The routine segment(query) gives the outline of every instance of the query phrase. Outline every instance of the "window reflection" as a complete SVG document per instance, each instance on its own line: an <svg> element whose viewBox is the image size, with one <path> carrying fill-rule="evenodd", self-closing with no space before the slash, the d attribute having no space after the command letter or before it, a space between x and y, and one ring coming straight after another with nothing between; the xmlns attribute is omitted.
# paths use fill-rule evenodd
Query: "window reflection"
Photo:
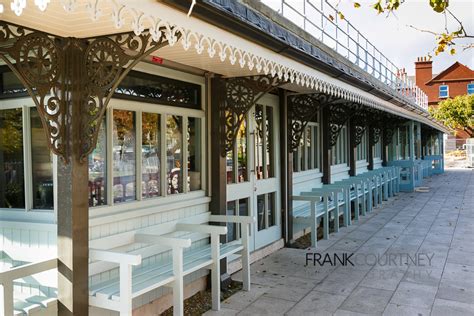
<svg viewBox="0 0 474 316"><path fill-rule="evenodd" d="M10 110L0 110L0 208L25 208L24 196L24 175L23 150L22 109L12 109Z"/></svg>
<svg viewBox="0 0 474 316"><path fill-rule="evenodd" d="M183 193L182 156L182 117L168 114L166 122L167 125L166 136L167 164L168 193L169 194Z"/></svg>
<svg viewBox="0 0 474 316"><path fill-rule="evenodd" d="M135 199L135 141L135 119L134 112L122 110L113 110L113 120L114 124L113 129L113 167L114 183L113 190L114 202L118 203Z"/></svg>
<svg viewBox="0 0 474 316"><path fill-rule="evenodd" d="M266 132L266 166L267 178L274 177L274 141L273 137L274 133L273 114L273 107L267 105L265 114Z"/></svg>
<svg viewBox="0 0 474 316"><path fill-rule="evenodd" d="M36 108L31 108L30 117L31 115L31 138L32 160L33 196L33 209L53 209L53 198L52 155L47 145L46 135L43 129L42 123Z"/></svg>
<svg viewBox="0 0 474 316"><path fill-rule="evenodd" d="M188 118L188 131L187 135L188 147L188 191L193 191L201 189L201 159L202 155L201 146L201 120L197 118Z"/></svg>
<svg viewBox="0 0 474 316"><path fill-rule="evenodd" d="M142 188L142 197L147 198L159 196L161 194L160 185L160 170L161 144L160 137L161 133L160 122L160 115L153 113L143 113L142 116Z"/></svg>
<svg viewBox="0 0 474 316"><path fill-rule="evenodd" d="M263 105L255 105L255 118L256 128L254 132L255 134L255 170L257 179L263 179L264 177L263 171L264 157L263 158L264 152L263 127L263 118L264 120Z"/></svg>
<svg viewBox="0 0 474 316"><path fill-rule="evenodd" d="M247 149L247 119L244 119L238 131L236 140L237 144L238 174L238 182L243 182L248 181L248 174L247 165L248 159L247 154L248 156Z"/></svg>
<svg viewBox="0 0 474 316"><path fill-rule="evenodd" d="M97 142L96 146L92 153L89 155L89 159L88 163L89 167L89 206L95 206L104 205L107 203L106 192L106 165L107 161L106 156L107 149L106 144L106 122L105 117L99 129Z"/></svg>

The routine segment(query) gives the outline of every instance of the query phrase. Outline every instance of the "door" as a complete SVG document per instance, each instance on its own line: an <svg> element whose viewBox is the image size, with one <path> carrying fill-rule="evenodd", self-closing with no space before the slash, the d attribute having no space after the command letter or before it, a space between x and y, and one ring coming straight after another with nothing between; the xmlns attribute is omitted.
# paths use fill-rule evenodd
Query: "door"
<svg viewBox="0 0 474 316"><path fill-rule="evenodd" d="M257 221L251 232L251 249L255 250L265 246L281 238L280 190L279 149L279 141L278 98L273 95L266 95L261 98L256 106L250 110L238 133L234 148L227 156L227 214L232 215L252 215ZM229 225L228 241L240 237L240 232L235 230L235 226Z"/></svg>

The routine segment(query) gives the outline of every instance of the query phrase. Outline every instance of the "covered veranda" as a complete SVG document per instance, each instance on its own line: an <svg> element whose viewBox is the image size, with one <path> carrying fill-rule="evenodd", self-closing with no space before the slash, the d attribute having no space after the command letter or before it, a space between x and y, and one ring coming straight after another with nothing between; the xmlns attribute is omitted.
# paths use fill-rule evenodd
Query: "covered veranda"
<svg viewBox="0 0 474 316"><path fill-rule="evenodd" d="M243 269L244 290L250 290L249 261L291 242L314 225L339 226L339 215L344 214L344 225L349 227L352 216L355 222L400 191L412 192L434 173L443 173L442 133L447 130L428 115L422 93L391 73L392 85L365 83L365 89L255 43L229 30L203 20L160 2L100 1L77 4L55 1L24 5L22 1L14 1L10 11L5 8L0 25L0 56L2 60L2 95L0 110L7 114L0 122L21 132L19 152L24 161L23 166L2 151L0 162L5 165L1 180L5 184L23 169L23 189L14 201L4 185L0 191L3 241L0 250L13 269L2 275L3 312L6 316L17 310L56 308L60 314L88 315L113 310L123 315L148 313L148 302L155 313L172 304L176 315L183 314L183 297L204 287L210 270L214 309L220 309L220 285L236 270ZM309 188L325 191L316 204L337 200L337 216L326 207L322 223L293 198ZM38 288L42 294L13 305L16 279L24 279L20 287ZM47 277L30 278L30 274L51 270ZM352 201L350 194L362 195L362 200ZM198 17L202 9L199 4L195 9Z"/></svg>

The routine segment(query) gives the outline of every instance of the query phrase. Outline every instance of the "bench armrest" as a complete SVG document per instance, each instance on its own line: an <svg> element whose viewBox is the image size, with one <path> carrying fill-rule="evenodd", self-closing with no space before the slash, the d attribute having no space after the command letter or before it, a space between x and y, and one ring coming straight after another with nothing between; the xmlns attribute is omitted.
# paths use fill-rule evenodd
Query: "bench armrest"
<svg viewBox="0 0 474 316"><path fill-rule="evenodd" d="M227 234L227 227L225 226L208 225L204 224L183 224L178 223L177 225L176 223L176 230L179 231L183 231L194 232L212 234L224 235Z"/></svg>
<svg viewBox="0 0 474 316"><path fill-rule="evenodd" d="M92 249L92 247L89 251L89 255L90 259L111 262L118 263L122 264L137 265L141 264L141 259L142 261L141 255L136 255L125 253L117 252L106 250Z"/></svg>
<svg viewBox="0 0 474 316"><path fill-rule="evenodd" d="M257 221L254 217L250 216L237 216L217 215L210 215L209 220L211 222L217 222L228 223L226 222L232 223L249 224L253 224Z"/></svg>
<svg viewBox="0 0 474 316"><path fill-rule="evenodd" d="M316 195L294 195L291 197L293 201L305 201L310 202L312 201L317 202L321 202L321 198L324 196L314 194Z"/></svg>
<svg viewBox="0 0 474 316"><path fill-rule="evenodd" d="M157 235L137 233L136 235L135 233L135 242L151 244L158 244L166 246L171 248L176 246L182 248L187 248L191 246L191 239L187 239L172 237L166 237Z"/></svg>

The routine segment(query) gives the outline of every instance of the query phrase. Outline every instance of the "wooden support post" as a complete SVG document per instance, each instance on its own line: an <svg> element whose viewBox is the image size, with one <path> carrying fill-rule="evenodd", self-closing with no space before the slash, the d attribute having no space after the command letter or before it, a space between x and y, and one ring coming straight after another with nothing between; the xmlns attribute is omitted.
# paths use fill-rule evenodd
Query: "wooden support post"
<svg viewBox="0 0 474 316"><path fill-rule="evenodd" d="M356 174L357 148L356 139L356 134L355 129L354 122L351 118L348 122L348 128L349 136L348 148L349 168L350 166L349 175L351 176L355 176Z"/></svg>
<svg viewBox="0 0 474 316"><path fill-rule="evenodd" d="M88 315L88 284L89 276L88 272L89 264L88 258L89 232L88 193L88 161L81 161L79 152L80 138L78 134L82 133L79 119L83 108L74 101L67 105L73 107L71 119L72 123L68 125L70 137L68 141L72 143L72 152L67 165L62 159L58 159L58 200L57 234L58 254L58 315Z"/></svg>
<svg viewBox="0 0 474 316"><path fill-rule="evenodd" d="M225 82L221 77L217 76L212 78L210 87L211 91L211 120L210 124L211 128L211 175L211 195L210 210L212 215L226 215L227 209L227 198L226 193L227 187L226 164L226 157L221 155L222 149L226 145L222 143L224 139L222 136L224 126L221 126L221 116L222 102L225 102L225 94L223 94L226 90ZM230 279L227 273L227 259L225 258L220 261L220 266L221 280ZM221 237L221 242L225 243L227 241L225 235Z"/></svg>
<svg viewBox="0 0 474 316"><path fill-rule="evenodd" d="M322 180L324 184L331 184L331 171L332 151L330 141L330 133L331 129L330 118L330 111L329 107L325 107L322 111L321 119L322 131L321 129L322 135L322 169L323 175Z"/></svg>
<svg viewBox="0 0 474 316"><path fill-rule="evenodd" d="M373 128L369 126L367 129L368 137L368 146L367 150L368 162L368 168L369 170L373 170L374 168L374 145L375 147L374 139L374 135L373 137L374 132Z"/></svg>
<svg viewBox="0 0 474 316"><path fill-rule="evenodd" d="M280 156L281 194L281 200L282 236L284 236L285 242L287 245L293 241L293 231L292 208L292 200L291 200L293 185L293 172L292 168L293 164L293 152L290 151L291 145L291 140L289 128L291 125L291 118L289 114L287 100L287 91L279 88L280 131L280 135L279 139L284 140L280 142Z"/></svg>
<svg viewBox="0 0 474 316"><path fill-rule="evenodd" d="M412 119L409 123L409 138L408 136L409 141L410 159L412 161L416 160L415 159L415 135L414 126L414 122Z"/></svg>

